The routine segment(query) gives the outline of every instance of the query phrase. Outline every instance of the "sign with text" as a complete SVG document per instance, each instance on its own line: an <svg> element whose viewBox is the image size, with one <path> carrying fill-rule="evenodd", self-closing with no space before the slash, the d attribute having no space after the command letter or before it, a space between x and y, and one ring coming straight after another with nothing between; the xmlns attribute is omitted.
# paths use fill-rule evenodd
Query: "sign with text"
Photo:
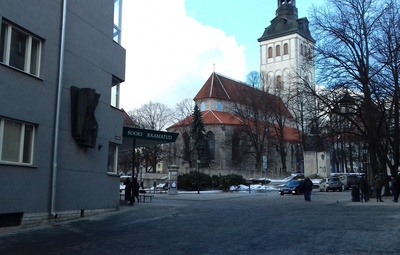
<svg viewBox="0 0 400 255"><path fill-rule="evenodd" d="M151 140L163 142L165 143L174 142L177 138L179 134L175 133L159 131L143 129L133 128L127 127L123 127L123 137L127 137L136 139Z"/></svg>

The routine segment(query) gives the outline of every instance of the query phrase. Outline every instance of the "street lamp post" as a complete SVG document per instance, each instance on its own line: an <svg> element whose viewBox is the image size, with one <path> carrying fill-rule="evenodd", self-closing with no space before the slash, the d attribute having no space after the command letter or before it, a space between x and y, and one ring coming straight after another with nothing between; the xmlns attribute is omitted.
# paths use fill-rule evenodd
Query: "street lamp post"
<svg viewBox="0 0 400 255"><path fill-rule="evenodd" d="M197 163L197 190L199 195L200 193L200 184L199 186L200 182L199 171L200 165L200 161L198 158Z"/></svg>

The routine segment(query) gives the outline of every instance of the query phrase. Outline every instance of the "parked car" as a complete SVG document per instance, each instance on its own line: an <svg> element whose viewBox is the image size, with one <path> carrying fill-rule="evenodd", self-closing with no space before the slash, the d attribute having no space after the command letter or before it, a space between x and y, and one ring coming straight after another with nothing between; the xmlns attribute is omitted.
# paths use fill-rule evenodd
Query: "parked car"
<svg viewBox="0 0 400 255"><path fill-rule="evenodd" d="M350 188L354 185L359 185L360 179L359 175L351 174L353 175L343 175L339 176L340 179L343 185L345 190L351 189Z"/></svg>
<svg viewBox="0 0 400 255"><path fill-rule="evenodd" d="M280 195L289 194L297 195L298 194L303 194L304 192L303 187L302 189L303 180L291 180L287 182L279 189L279 193Z"/></svg>
<svg viewBox="0 0 400 255"><path fill-rule="evenodd" d="M342 191L343 189L343 185L339 178L340 177L330 177L324 179L320 182L319 187L320 191L324 191L326 192L330 190L336 191L334 190Z"/></svg>

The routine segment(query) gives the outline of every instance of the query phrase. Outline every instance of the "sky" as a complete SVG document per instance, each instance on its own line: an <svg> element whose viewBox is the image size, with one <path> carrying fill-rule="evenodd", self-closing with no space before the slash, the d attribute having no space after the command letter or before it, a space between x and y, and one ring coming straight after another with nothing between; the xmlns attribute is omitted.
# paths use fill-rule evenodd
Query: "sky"
<svg viewBox="0 0 400 255"><path fill-rule="evenodd" d="M150 102L161 103L171 107L187 98L193 99L213 71L234 79L245 82L246 75L252 71L259 71L259 44L257 39L261 37L264 31L274 17L277 6L277 0L123 0L122 45L126 50L126 71L125 82L121 83L120 107L127 111L138 108ZM314 0L296 0L296 6L299 12L299 18L307 17Z"/></svg>

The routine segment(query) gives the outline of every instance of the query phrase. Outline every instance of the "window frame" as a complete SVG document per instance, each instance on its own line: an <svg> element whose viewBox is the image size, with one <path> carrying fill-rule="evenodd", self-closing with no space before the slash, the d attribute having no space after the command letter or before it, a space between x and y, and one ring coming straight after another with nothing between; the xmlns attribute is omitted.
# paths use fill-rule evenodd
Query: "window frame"
<svg viewBox="0 0 400 255"><path fill-rule="evenodd" d="M284 43L284 48L283 52L284 50L283 55L288 55L289 53L288 47L288 43Z"/></svg>
<svg viewBox="0 0 400 255"><path fill-rule="evenodd" d="M209 131L207 134L207 139L208 147L210 155L210 160L213 161L215 160L215 136L213 132Z"/></svg>
<svg viewBox="0 0 400 255"><path fill-rule="evenodd" d="M218 111L222 111L223 110L223 106L221 101L218 101L216 105L216 110Z"/></svg>
<svg viewBox="0 0 400 255"><path fill-rule="evenodd" d="M110 142L108 148L108 154L107 169L107 173L110 174L117 174L118 170L118 145ZM111 159L110 157L111 155ZM110 168L111 166L111 170Z"/></svg>
<svg viewBox="0 0 400 255"><path fill-rule="evenodd" d="M268 59L271 58L273 58L273 49L270 45L270 48L269 46L267 51L268 57L267 55Z"/></svg>
<svg viewBox="0 0 400 255"><path fill-rule="evenodd" d="M0 59L0 62L8 66L24 72L37 77L40 77L41 63L43 43L42 39L30 32L25 29L19 27L5 20L2 20L1 27L2 34L4 28L4 35L0 39L0 43L3 47L2 51L0 51L2 55ZM12 55L12 46L13 36L13 32L17 33L26 37L23 56L23 68L16 65L11 64L13 56ZM22 48L22 44L18 46Z"/></svg>
<svg viewBox="0 0 400 255"><path fill-rule="evenodd" d="M280 45L276 45L276 56L281 56L281 50L280 47L281 49Z"/></svg>
<svg viewBox="0 0 400 255"><path fill-rule="evenodd" d="M0 118L0 163L7 164L12 164L32 166L34 161L34 154L36 131L37 127L33 124L1 117ZM5 121L13 122L12 123L20 125L18 138L17 145L17 156L16 154L17 160L6 160L2 158L4 157L3 152L6 150L3 147L5 139L4 140L5 134ZM27 126L32 128L31 132L30 137L26 137L27 131ZM24 151L27 149L29 151ZM28 158L28 160L25 159Z"/></svg>
<svg viewBox="0 0 400 255"><path fill-rule="evenodd" d="M117 78L113 76L112 80L111 91L111 95L110 102L111 106L116 107L114 108L119 108L120 106L120 85L121 81Z"/></svg>

